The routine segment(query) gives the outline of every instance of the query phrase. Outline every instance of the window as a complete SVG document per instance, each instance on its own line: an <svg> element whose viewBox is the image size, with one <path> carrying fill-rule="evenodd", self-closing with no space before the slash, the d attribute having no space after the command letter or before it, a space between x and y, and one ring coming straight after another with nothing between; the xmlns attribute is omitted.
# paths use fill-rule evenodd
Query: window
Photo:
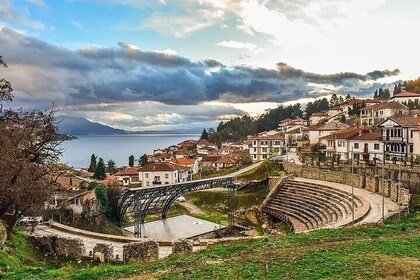
<svg viewBox="0 0 420 280"><path fill-rule="evenodd" d="M169 178L169 174L165 174L165 179L168 179Z"/></svg>
<svg viewBox="0 0 420 280"><path fill-rule="evenodd" d="M78 206L79 204L80 206L80 199L78 198L76 198L74 202L74 204Z"/></svg>
<svg viewBox="0 0 420 280"><path fill-rule="evenodd" d="M149 186L149 181L147 181L146 184L146 186Z"/></svg>
<svg viewBox="0 0 420 280"><path fill-rule="evenodd" d="M379 150L379 145L381 144L374 144L374 150Z"/></svg>
<svg viewBox="0 0 420 280"><path fill-rule="evenodd" d="M147 173L145 173L145 178L149 178L149 174Z"/></svg>
<svg viewBox="0 0 420 280"><path fill-rule="evenodd" d="M354 149L359 149L359 143L354 143Z"/></svg>

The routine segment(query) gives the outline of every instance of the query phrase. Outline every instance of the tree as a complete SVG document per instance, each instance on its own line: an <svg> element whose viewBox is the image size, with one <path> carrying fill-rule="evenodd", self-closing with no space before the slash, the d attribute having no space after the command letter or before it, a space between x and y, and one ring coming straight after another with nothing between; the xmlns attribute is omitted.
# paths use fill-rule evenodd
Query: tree
<svg viewBox="0 0 420 280"><path fill-rule="evenodd" d="M399 83L395 85L394 88L393 92L393 96L402 92L402 85L403 84Z"/></svg>
<svg viewBox="0 0 420 280"><path fill-rule="evenodd" d="M335 93L333 94L332 95L329 102L330 107L332 107L338 104L339 102L339 100L336 94Z"/></svg>
<svg viewBox="0 0 420 280"><path fill-rule="evenodd" d="M93 155L92 153L90 163L88 170L90 172L95 172L97 167L97 158L94 153Z"/></svg>
<svg viewBox="0 0 420 280"><path fill-rule="evenodd" d="M134 155L130 155L132 156L129 156L129 166L132 167L134 166L134 162L135 158L134 160Z"/></svg>
<svg viewBox="0 0 420 280"><path fill-rule="evenodd" d="M116 170L116 165L115 161L111 159L112 160L108 160L107 165L106 171L110 173L114 173Z"/></svg>
<svg viewBox="0 0 420 280"><path fill-rule="evenodd" d="M208 136L209 136L205 128L202 133L201 138L202 139L208 140Z"/></svg>
<svg viewBox="0 0 420 280"><path fill-rule="evenodd" d="M0 112L0 217L7 212L14 216L8 221L9 225L8 230L12 230L17 220L22 216L42 215L45 208L45 203L49 198L53 189L52 172L62 152L60 146L61 142L58 133L57 124L54 118L55 110L52 108L46 111L35 111L27 112L22 109L17 110L9 109ZM13 102L12 88L11 83L1 77L0 82L0 102ZM7 67L2 58L0 55L0 67Z"/></svg>
<svg viewBox="0 0 420 280"><path fill-rule="evenodd" d="M144 166L148 164L148 158L146 154L144 154L140 157L139 164L140 166Z"/></svg>
<svg viewBox="0 0 420 280"><path fill-rule="evenodd" d="M93 178L99 180L104 180L106 177L105 170L106 172L106 167L103 159L101 158L100 157L94 174Z"/></svg>
<svg viewBox="0 0 420 280"><path fill-rule="evenodd" d="M352 99L351 98L351 95L349 94L348 93L345 99L348 100Z"/></svg>
<svg viewBox="0 0 420 280"><path fill-rule="evenodd" d="M346 123L346 118L344 114L342 116L341 114L340 121L342 123Z"/></svg>

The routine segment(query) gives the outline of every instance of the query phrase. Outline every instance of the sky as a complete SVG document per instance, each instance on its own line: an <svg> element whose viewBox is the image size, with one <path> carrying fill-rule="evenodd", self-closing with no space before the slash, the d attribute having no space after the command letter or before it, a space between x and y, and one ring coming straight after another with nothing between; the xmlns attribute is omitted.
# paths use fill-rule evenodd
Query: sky
<svg viewBox="0 0 420 280"><path fill-rule="evenodd" d="M282 104L303 103L335 93L360 97L370 97L376 88L420 76L420 38L417 34L420 26L420 1L414 0L166 0L0 0L0 53L8 64L8 68L0 70L0 75L10 80L14 88L15 99L12 105L27 108L44 108L54 103L60 115L80 117L127 130L158 130L199 127L216 127L218 122L247 113L254 116Z"/></svg>

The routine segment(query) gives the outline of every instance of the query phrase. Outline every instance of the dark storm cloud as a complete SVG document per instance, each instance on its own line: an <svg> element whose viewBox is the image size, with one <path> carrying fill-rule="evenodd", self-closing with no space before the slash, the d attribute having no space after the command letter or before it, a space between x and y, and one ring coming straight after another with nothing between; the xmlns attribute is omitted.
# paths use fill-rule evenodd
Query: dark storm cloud
<svg viewBox="0 0 420 280"><path fill-rule="evenodd" d="M16 90L16 98L23 100L54 100L63 105L91 104L108 103L127 101L157 101L167 104L179 105L184 104L197 104L201 102L219 100L229 102L273 101L280 102L296 100L306 96L315 97L325 94L321 89L329 85L334 87L340 92L364 93L357 90L371 88L377 79L399 74L399 70L377 70L364 74L347 72L325 75L307 72L282 63L277 63L277 69L254 68L243 66L229 67L215 60L193 61L187 58L168 52L144 51L126 43L120 43L114 48L86 47L75 51L55 46L3 26L0 32L0 50L10 67L4 73L12 82Z"/></svg>

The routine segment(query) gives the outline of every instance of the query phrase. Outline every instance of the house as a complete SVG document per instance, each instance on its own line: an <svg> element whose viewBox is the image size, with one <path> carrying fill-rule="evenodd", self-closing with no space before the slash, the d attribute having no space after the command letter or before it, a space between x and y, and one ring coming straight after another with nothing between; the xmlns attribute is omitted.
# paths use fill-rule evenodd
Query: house
<svg viewBox="0 0 420 280"><path fill-rule="evenodd" d="M196 147L197 149L198 150L199 150L205 147L207 148L218 149L218 146L215 144L209 142L208 140L204 139L200 139L197 143Z"/></svg>
<svg viewBox="0 0 420 280"><path fill-rule="evenodd" d="M309 118L309 125L312 126L318 125L321 122L327 119L328 117L328 115L326 113L322 112L316 112L318 113L313 113Z"/></svg>
<svg viewBox="0 0 420 280"><path fill-rule="evenodd" d="M327 123L323 125L319 126L314 126L309 128L309 139L310 145L313 145L319 143L321 138L331 134L332 132L341 130L349 127L349 125L340 122L334 121L333 122ZM325 144L327 143L322 143Z"/></svg>
<svg viewBox="0 0 420 280"><path fill-rule="evenodd" d="M412 138L413 144L413 154L414 160L420 159L420 127L416 127L412 129L411 130L413 134L413 140Z"/></svg>
<svg viewBox="0 0 420 280"><path fill-rule="evenodd" d="M141 184L139 176L139 167L127 167L129 168L124 168L124 169L114 174L115 178L119 181L122 182L123 186L139 185Z"/></svg>
<svg viewBox="0 0 420 280"><path fill-rule="evenodd" d="M278 126L279 130L282 132L284 132L292 127L297 126L306 126L308 125L308 121L300 118L294 119L288 118L281 121L280 122Z"/></svg>
<svg viewBox="0 0 420 280"><path fill-rule="evenodd" d="M222 157L221 155L204 155L202 158L201 163L202 169L205 170L210 170L214 168L214 163Z"/></svg>
<svg viewBox="0 0 420 280"><path fill-rule="evenodd" d="M411 117L390 117L378 124L378 127L382 129L381 141L383 142L384 148L385 160L408 162L413 161L414 145L414 134L415 134L413 130L417 130L419 126L419 120Z"/></svg>
<svg viewBox="0 0 420 280"><path fill-rule="evenodd" d="M349 149L348 140L357 135L362 135L365 131L356 127L349 127L341 130L335 131L328 135L320 138L322 142L326 143L325 153L327 157L335 157L342 161L349 161Z"/></svg>
<svg viewBox="0 0 420 280"><path fill-rule="evenodd" d="M226 156L219 159L215 162L214 163L214 168L217 170L219 170L231 167L237 165L237 161L235 159Z"/></svg>
<svg viewBox="0 0 420 280"><path fill-rule="evenodd" d="M223 147L217 151L217 153L223 156L230 155L234 153L236 151L240 149L233 146L226 146L224 147Z"/></svg>
<svg viewBox="0 0 420 280"><path fill-rule="evenodd" d="M328 118L335 118L340 115L344 112L343 108L338 105L334 106L333 106L329 108L327 112Z"/></svg>
<svg viewBox="0 0 420 280"><path fill-rule="evenodd" d="M209 155L215 153L217 150L218 149L213 146L209 146L205 145L206 146L202 146L199 148L197 148L197 152L198 154L202 154ZM198 147L198 145L196 146Z"/></svg>
<svg viewBox="0 0 420 280"><path fill-rule="evenodd" d="M83 211L84 205L88 202L95 201L96 199L95 191L85 191L74 196L63 202L63 206L66 208L73 210L73 213L76 214L80 215Z"/></svg>
<svg viewBox="0 0 420 280"><path fill-rule="evenodd" d="M298 125L299 126L294 126L290 128L285 131L284 136L286 143L287 147L293 147L297 146L297 142L303 140L308 139L308 129L306 126Z"/></svg>
<svg viewBox="0 0 420 280"><path fill-rule="evenodd" d="M189 168L183 167L172 163L166 162L160 163L151 163L144 166L139 169L139 175L141 186L146 187L156 185L160 185L177 183L192 180L192 170L189 174Z"/></svg>
<svg viewBox="0 0 420 280"><path fill-rule="evenodd" d="M403 91L403 92L397 94L391 97L390 100L401 103L408 103L409 101L414 102L420 103L420 94L418 93L411 92L407 91Z"/></svg>
<svg viewBox="0 0 420 280"><path fill-rule="evenodd" d="M378 159L382 161L383 157L384 146L381 140L381 133L382 133L380 129L376 129L375 131L370 131L366 133L362 133L353 137L349 141L349 153L350 153L349 157L358 160L362 160L366 162L370 161L374 161Z"/></svg>
<svg viewBox="0 0 420 280"><path fill-rule="evenodd" d="M365 107L360 110L360 125L368 125L370 126L375 125L390 117L395 116L409 116L409 108L401 103L394 101L389 102L385 102Z"/></svg>
<svg viewBox="0 0 420 280"><path fill-rule="evenodd" d="M175 160L174 163L180 166L189 167L187 168L191 169L192 174L197 174L199 171L199 165L198 160L191 158L182 157Z"/></svg>
<svg viewBox="0 0 420 280"><path fill-rule="evenodd" d="M285 140L284 136L280 133L276 131L271 131L267 132L262 132L256 135L252 136L248 136L248 140L252 142L249 146L249 151L252 161L254 162L262 160L267 159L276 154L280 154L285 146Z"/></svg>

